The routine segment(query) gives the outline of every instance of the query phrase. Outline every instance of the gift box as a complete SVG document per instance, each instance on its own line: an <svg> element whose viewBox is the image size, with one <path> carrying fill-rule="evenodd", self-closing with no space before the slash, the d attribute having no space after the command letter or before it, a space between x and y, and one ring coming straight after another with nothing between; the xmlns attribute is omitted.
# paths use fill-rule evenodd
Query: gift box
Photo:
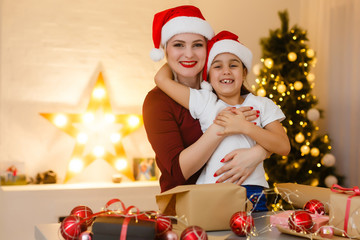
<svg viewBox="0 0 360 240"><path fill-rule="evenodd" d="M218 183L214 184L184 185L173 188L156 196L156 199L160 212L165 215L183 217L187 221L187 225L197 225L207 231L224 230L230 230L229 222L232 215L236 212L251 209L252 205L247 199L245 188L231 183Z"/></svg>
<svg viewBox="0 0 360 240"><path fill-rule="evenodd" d="M360 190L358 187L350 188L343 188L337 185L335 185L331 188L332 192L330 198L330 219L329 224L334 226L335 234L340 236L343 235L353 238L360 239Z"/></svg>
<svg viewBox="0 0 360 240"><path fill-rule="evenodd" d="M337 236L334 235L334 236L330 238L326 238L322 237L318 234L310 233L302 233L292 230L288 227L285 227L278 225L277 228L281 233L287 234L300 237L305 239L322 240L327 240L331 239L332 240L349 240L348 238Z"/></svg>
<svg viewBox="0 0 360 240"><path fill-rule="evenodd" d="M288 220L290 216L294 211L290 210L286 211L283 211L270 216L270 224L274 226L279 226L279 225L285 228L288 228ZM328 224L329 220L329 216L316 214L310 214L312 218L314 224L311 230L311 232L316 232L320 227L325 225Z"/></svg>
<svg viewBox="0 0 360 240"><path fill-rule="evenodd" d="M100 216L96 217L92 226L93 238L95 240L130 240L134 240L155 239L155 220L150 219L145 216L141 215L139 216L131 216L127 217L121 216Z"/></svg>
<svg viewBox="0 0 360 240"><path fill-rule="evenodd" d="M331 191L330 188L315 187L307 185L298 184L292 183L276 183L276 189L284 200L291 204L295 208L302 209L307 202L313 199L315 199L323 203L325 208L325 212L328 213L329 211L329 204Z"/></svg>

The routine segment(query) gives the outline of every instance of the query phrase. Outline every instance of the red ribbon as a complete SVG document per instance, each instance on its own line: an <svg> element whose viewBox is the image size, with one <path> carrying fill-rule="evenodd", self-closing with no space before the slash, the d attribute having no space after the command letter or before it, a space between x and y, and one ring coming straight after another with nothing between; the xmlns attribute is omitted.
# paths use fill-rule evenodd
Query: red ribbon
<svg viewBox="0 0 360 240"><path fill-rule="evenodd" d="M352 188L345 188L340 186L336 184L333 184L331 188L331 191L337 193L347 194L350 195L347 199L346 209L345 213L344 228L345 233L347 233L348 223L350 212L351 199L356 196L360 196L360 191L359 187L356 186Z"/></svg>
<svg viewBox="0 0 360 240"><path fill-rule="evenodd" d="M117 199L113 199L109 201L108 201L106 205L105 206L105 210L108 211L109 206L115 203L120 202L123 209L123 210L120 215L116 214L110 214L110 216L117 216L124 217L124 220L122 226L121 234L120 236L120 240L126 240L128 225L131 220L131 218L136 218L136 220L141 219L139 220L156 221L151 219L150 218L150 217L143 213L140 213L140 210L136 207L132 205L126 208L124 203L121 200ZM130 210L134 209L136 210L136 214L132 214Z"/></svg>
<svg viewBox="0 0 360 240"><path fill-rule="evenodd" d="M126 208L125 204L119 199L111 199L111 200L107 202L103 211L96 213L86 218L82 219L79 223L80 224L87 221L88 220L100 215L106 216L123 217L124 217L124 221L123 222L120 236L120 240L126 240L127 231L129 222L131 221L131 218L135 218L137 220L141 220L152 221L156 222L157 221L152 219L145 213L140 213L140 210L136 207L132 205ZM122 211L114 211L109 209L110 206L116 203L120 203L122 207ZM135 214L131 213L132 208L133 209L137 210ZM149 213L153 214L153 211Z"/></svg>

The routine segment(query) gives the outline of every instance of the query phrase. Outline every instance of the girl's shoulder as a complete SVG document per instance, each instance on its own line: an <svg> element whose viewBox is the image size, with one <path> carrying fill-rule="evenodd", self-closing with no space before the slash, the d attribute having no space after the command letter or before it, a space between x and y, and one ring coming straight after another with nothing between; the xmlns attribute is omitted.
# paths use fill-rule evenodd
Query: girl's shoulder
<svg viewBox="0 0 360 240"><path fill-rule="evenodd" d="M265 109L266 110L277 108L277 105L271 99L267 97L257 96L251 93L248 94L243 97L247 96L246 97L244 103L241 105L246 106L251 106L258 110L259 110L263 113Z"/></svg>
<svg viewBox="0 0 360 240"><path fill-rule="evenodd" d="M257 103L255 102L263 103L274 102L269 98L267 97L257 96L251 93L248 94L244 96L246 101L251 101Z"/></svg>

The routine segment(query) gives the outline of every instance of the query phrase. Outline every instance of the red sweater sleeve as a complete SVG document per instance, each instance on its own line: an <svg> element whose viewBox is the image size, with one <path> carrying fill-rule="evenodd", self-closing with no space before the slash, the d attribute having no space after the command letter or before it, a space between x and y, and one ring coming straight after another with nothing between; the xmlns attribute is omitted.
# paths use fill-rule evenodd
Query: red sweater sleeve
<svg viewBox="0 0 360 240"><path fill-rule="evenodd" d="M144 101L143 108L143 116L145 129L150 143L156 155L156 162L161 172L160 180L161 192L165 191L179 185L190 184L195 183L198 176L199 176L200 170L190 178L186 180L183 175L179 163L179 155L181 151L195 142L202 134L200 126L198 121L192 118L188 110L175 102L158 88L155 88L148 93Z"/></svg>

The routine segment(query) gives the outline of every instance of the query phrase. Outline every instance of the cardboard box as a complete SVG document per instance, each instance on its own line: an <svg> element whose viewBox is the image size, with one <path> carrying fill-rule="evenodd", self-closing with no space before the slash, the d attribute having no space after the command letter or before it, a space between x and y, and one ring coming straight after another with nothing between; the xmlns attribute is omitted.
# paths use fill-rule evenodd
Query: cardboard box
<svg viewBox="0 0 360 240"><path fill-rule="evenodd" d="M103 216L99 215L95 220L92 226L92 231L94 235L94 240L119 240L121 232L123 231L123 228L125 217L117 216ZM155 239L155 224L156 226L155 220L146 220L138 219L135 217L130 217L129 222L127 222L126 237L127 240L154 239Z"/></svg>
<svg viewBox="0 0 360 240"><path fill-rule="evenodd" d="M156 199L160 212L165 215L183 217L186 219L188 225L196 225L202 227L205 231L226 230L230 230L229 222L232 215L236 212L251 209L252 205L246 198L246 188L230 183L217 183L215 184L184 185L173 188L156 196Z"/></svg>
<svg viewBox="0 0 360 240"><path fill-rule="evenodd" d="M336 228L341 229L345 231L346 227L348 237L360 239L360 196L351 197L351 195L343 193L338 193L332 192L330 196L330 219L329 224L335 227L335 234L341 236L343 232L336 229ZM349 207L350 207L347 220L348 224L345 227L346 213L348 203L350 204Z"/></svg>
<svg viewBox="0 0 360 240"><path fill-rule="evenodd" d="M270 224L274 225L272 226L277 226L279 225L283 227L288 228L288 222L290 215L295 211L291 210L287 210L289 211L282 211L273 215L270 216ZM311 232L313 232L317 231L320 227L325 225L328 224L329 220L329 216L316 214L310 214L314 223L313 228L312 226Z"/></svg>
<svg viewBox="0 0 360 240"><path fill-rule="evenodd" d="M309 201L313 199L319 200L324 204L325 208L325 212L327 213L329 212L329 208L330 196L331 192L330 188L315 187L307 185L298 184L292 183L276 183L276 189L284 200L291 204L296 209L303 209L304 205Z"/></svg>

